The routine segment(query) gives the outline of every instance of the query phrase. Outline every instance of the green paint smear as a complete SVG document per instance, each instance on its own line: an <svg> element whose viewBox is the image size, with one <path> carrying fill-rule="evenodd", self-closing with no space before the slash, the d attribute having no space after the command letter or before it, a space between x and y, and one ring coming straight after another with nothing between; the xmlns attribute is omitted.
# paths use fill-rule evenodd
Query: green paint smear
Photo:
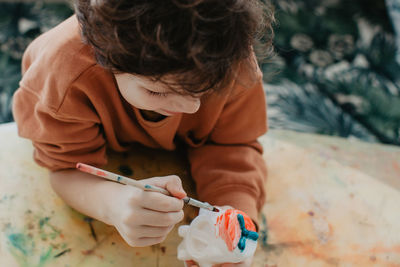
<svg viewBox="0 0 400 267"><path fill-rule="evenodd" d="M44 241L45 241L49 238L52 240L56 239L61 233L61 230L58 229L51 224L49 223L50 219L50 217L44 217L39 220L40 238Z"/></svg>
<svg viewBox="0 0 400 267"><path fill-rule="evenodd" d="M50 260L54 258L55 252L54 254L51 246L45 252L40 254L39 262L36 264L31 263L37 260L32 260L35 256L33 252L35 245L32 239L28 236L24 234L20 233L15 233L8 235L8 238L10 246L10 251L20 267L44 267Z"/></svg>
<svg viewBox="0 0 400 267"><path fill-rule="evenodd" d="M11 245L16 249L21 252L25 256L32 252L32 251L34 244L32 240L32 239L25 235L20 233L15 233L17 234L10 234L8 237L8 239Z"/></svg>
<svg viewBox="0 0 400 267"><path fill-rule="evenodd" d="M45 253L40 256L40 260L37 266L38 267L43 267L48 261L54 257L54 256L52 252L52 247L48 247L50 248Z"/></svg>
<svg viewBox="0 0 400 267"><path fill-rule="evenodd" d="M25 256L21 256L21 254L16 251L15 248L11 248L10 251L11 255L13 255L14 259L17 261L18 265L18 266L23 267L29 267L29 265L27 261L27 258Z"/></svg>
<svg viewBox="0 0 400 267"><path fill-rule="evenodd" d="M0 199L0 203L4 202L8 200L11 200L15 198L16 194L11 194L13 195L5 195Z"/></svg>
<svg viewBox="0 0 400 267"><path fill-rule="evenodd" d="M14 230L13 233L8 234L8 240L9 250L11 254L17 262L19 267L43 267L49 263L49 261L54 260L54 256L58 254L61 251L54 251L52 246L46 248L39 254L37 250L35 252L35 243L34 241L35 237L33 237L24 233L16 233ZM45 218L40 218L38 223L39 227L39 232L35 234L36 238L40 237L39 238L44 241L49 239L53 240L60 235L61 231L49 223L50 217L43 217ZM68 247L66 243L61 244L62 248ZM9 225L7 232L13 231Z"/></svg>
<svg viewBox="0 0 400 267"><path fill-rule="evenodd" d="M267 244L268 238L268 234L269 236L268 230L268 226L266 216L263 214L261 214L262 222L262 226L263 224L264 228L260 229L260 237L262 242L262 246L266 247L269 245Z"/></svg>
<svg viewBox="0 0 400 267"><path fill-rule="evenodd" d="M39 224L40 228L43 228L44 225L47 224L50 219L49 217L45 217L40 219Z"/></svg>
<svg viewBox="0 0 400 267"><path fill-rule="evenodd" d="M14 233L8 235L8 242L10 246L9 248L11 253L21 267L29 267L32 265L28 264L28 259L32 253L34 247L34 243L30 237L21 233Z"/></svg>

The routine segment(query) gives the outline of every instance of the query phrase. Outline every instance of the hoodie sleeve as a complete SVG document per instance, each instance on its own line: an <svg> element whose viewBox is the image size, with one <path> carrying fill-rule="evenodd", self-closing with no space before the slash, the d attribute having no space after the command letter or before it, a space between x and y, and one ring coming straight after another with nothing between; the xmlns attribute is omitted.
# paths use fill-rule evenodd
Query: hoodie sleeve
<svg viewBox="0 0 400 267"><path fill-rule="evenodd" d="M74 103L75 107L68 115L62 112L62 108L57 110L49 106L42 102L40 96L32 90L21 86L16 92L13 99L13 112L14 118L17 124L19 136L32 140L34 148L34 159L39 165L47 168L53 171L70 168L74 168L77 162L83 162L100 166L106 164L105 141L98 119L94 111L84 104L85 98L83 94L75 88L71 88L72 94L81 95L75 99Z"/></svg>
<svg viewBox="0 0 400 267"><path fill-rule="evenodd" d="M267 131L266 105L265 96L262 84L262 79L260 75L251 87L245 88L237 82L234 86L234 92L240 92L231 96L225 105L217 122L207 141L203 146L189 148L189 159L191 167L192 176L196 183L197 192L200 199L215 205L228 205L246 212L256 223L258 214L265 201L265 183L267 175L266 165L262 155L263 149L256 139Z"/></svg>

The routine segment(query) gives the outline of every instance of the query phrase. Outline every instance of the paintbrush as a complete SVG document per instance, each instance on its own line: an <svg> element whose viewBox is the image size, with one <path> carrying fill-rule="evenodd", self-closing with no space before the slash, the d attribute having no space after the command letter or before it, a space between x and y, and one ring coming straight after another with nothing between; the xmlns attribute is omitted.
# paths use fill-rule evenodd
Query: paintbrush
<svg viewBox="0 0 400 267"><path fill-rule="evenodd" d="M103 178L123 184L132 186L137 187L145 191L149 191L158 192L167 195L171 195L168 191L162 188L148 184L144 184L138 181L131 178L126 177L104 170L82 163L77 163L76 168L81 171ZM199 208L203 208L212 211L218 212L220 210L206 202L202 202L198 200L188 197L182 199L185 203Z"/></svg>

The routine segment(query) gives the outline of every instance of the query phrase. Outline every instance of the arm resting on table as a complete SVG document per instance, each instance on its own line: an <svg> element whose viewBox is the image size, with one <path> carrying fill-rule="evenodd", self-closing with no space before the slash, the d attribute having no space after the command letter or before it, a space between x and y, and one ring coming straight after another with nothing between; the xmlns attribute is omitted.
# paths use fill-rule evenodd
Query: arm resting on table
<svg viewBox="0 0 400 267"><path fill-rule="evenodd" d="M112 213L109 209L109 201L113 200L108 196L113 196L114 192L118 191L119 184L111 182L95 176L75 170L60 170L62 171L51 172L50 177L51 184L53 189L69 206L86 215L101 221L107 224L112 224L110 216Z"/></svg>

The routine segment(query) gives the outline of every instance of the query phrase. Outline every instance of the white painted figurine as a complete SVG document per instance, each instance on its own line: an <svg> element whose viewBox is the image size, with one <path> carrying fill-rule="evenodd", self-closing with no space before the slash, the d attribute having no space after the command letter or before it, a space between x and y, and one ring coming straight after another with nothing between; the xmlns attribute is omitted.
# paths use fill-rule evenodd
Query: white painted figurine
<svg viewBox="0 0 400 267"><path fill-rule="evenodd" d="M204 209L200 209L199 215L192 221L190 225L184 225L179 227L178 231L183 240L178 247L178 260L193 260L197 262L200 267L210 267L215 264L231 262L229 263L235 263L243 261L248 258L253 256L257 246L258 235L256 231L255 226L251 219L243 212L239 210L228 208L222 209L218 212L214 212Z"/></svg>

